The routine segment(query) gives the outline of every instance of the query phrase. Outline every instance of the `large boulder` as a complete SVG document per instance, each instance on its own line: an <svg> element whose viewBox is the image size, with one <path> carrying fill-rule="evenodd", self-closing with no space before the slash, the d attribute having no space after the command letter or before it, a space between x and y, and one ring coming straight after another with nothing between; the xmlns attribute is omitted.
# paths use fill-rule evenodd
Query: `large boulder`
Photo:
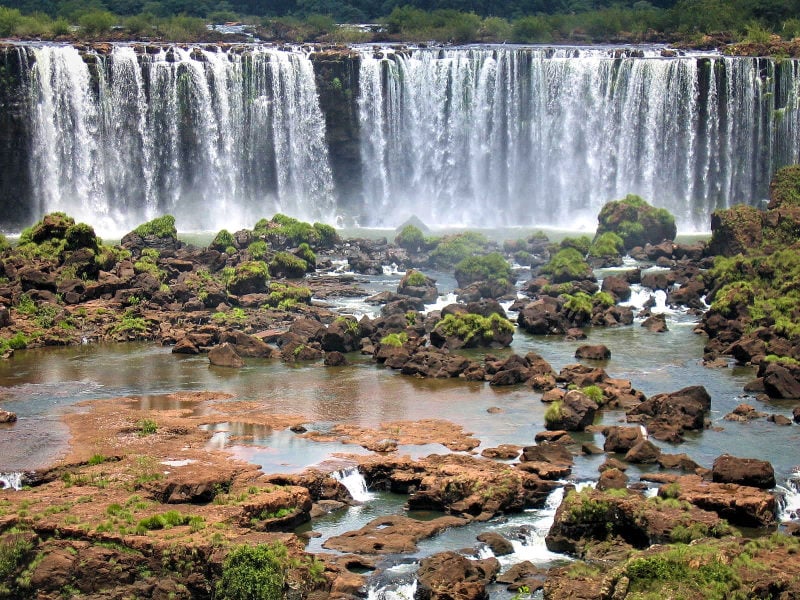
<svg viewBox="0 0 800 600"><path fill-rule="evenodd" d="M546 413L545 418L546 429L553 430L582 431L593 423L598 407L597 403L585 394L577 390L570 390L564 397L562 401L553 403Z"/></svg>
<svg viewBox="0 0 800 600"><path fill-rule="evenodd" d="M495 558L480 560L471 560L460 554L448 550L423 559L417 572L418 589L415 594L415 598L424 598L428 600L451 600L455 598L462 600L483 600L488 597L486 587L500 571L500 562Z"/></svg>
<svg viewBox="0 0 800 600"><path fill-rule="evenodd" d="M778 398L791 399L800 398L800 367L788 364L783 364L776 362L764 362L759 369L758 375L763 379L764 391L772 398Z"/></svg>
<svg viewBox="0 0 800 600"><path fill-rule="evenodd" d="M705 419L711 405L711 398L703 386L690 386L669 394L659 394L655 395L627 411L628 422L644 422L650 434L658 440L674 442L682 441L682 433L686 430L702 430L705 426Z"/></svg>
<svg viewBox="0 0 800 600"><path fill-rule="evenodd" d="M682 501L686 501L704 510L712 511L733 524L751 527L760 527L774 524L777 507L776 499L773 493L755 487L726 483L709 482L696 475L683 475L672 484L661 487L659 491L660 496L668 495Z"/></svg>
<svg viewBox="0 0 800 600"><path fill-rule="evenodd" d="M771 464L767 461L749 458L741 458L726 454L722 454L715 460L712 469L712 481L719 483L729 483L766 489L774 488L776 483L774 470Z"/></svg>
<svg viewBox="0 0 800 600"><path fill-rule="evenodd" d="M242 368L245 364L232 345L225 343L214 347L209 351L208 356L210 364L218 366L233 368Z"/></svg>
<svg viewBox="0 0 800 600"><path fill-rule="evenodd" d="M656 245L665 240L674 241L677 231L674 218L667 210L653 207L640 197L633 195L629 195L622 199L607 203L601 210L598 216L597 237L606 232L613 232L621 237L626 250L649 243Z"/></svg>
<svg viewBox="0 0 800 600"><path fill-rule="evenodd" d="M401 280L398 286L397 293L401 295L416 297L421 299L425 303L429 304L435 302L438 297L438 292L435 280L414 269L409 269Z"/></svg>
<svg viewBox="0 0 800 600"><path fill-rule="evenodd" d="M763 239L762 224L762 212L752 206L738 205L728 209L718 210L712 213L711 220L712 236L707 248L708 255L736 256L736 254L745 253L751 249L760 246Z"/></svg>
<svg viewBox="0 0 800 600"><path fill-rule="evenodd" d="M605 452L615 452L613 453L627 452L644 439L642 432L640 427L610 426L604 429L603 432L605 439L603 448Z"/></svg>

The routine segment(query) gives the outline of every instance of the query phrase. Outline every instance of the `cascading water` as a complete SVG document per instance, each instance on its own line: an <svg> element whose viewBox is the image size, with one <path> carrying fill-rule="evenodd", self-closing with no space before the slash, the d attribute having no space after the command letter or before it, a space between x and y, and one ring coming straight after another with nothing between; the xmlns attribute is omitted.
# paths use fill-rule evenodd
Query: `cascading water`
<svg viewBox="0 0 800 600"><path fill-rule="evenodd" d="M427 223L490 226L517 224L545 224L594 229L596 214L605 202L635 193L674 213L683 228L708 229L709 211L738 203L755 203L765 196L773 168L798 160L798 64L777 67L771 60L692 56L672 59L612 57L607 50L490 49L428 50L362 56L360 75L362 94L359 106L362 131L372 132L362 146L362 160L371 167L364 174L366 209L376 223L396 224L414 213Z"/></svg>
<svg viewBox="0 0 800 600"><path fill-rule="evenodd" d="M31 169L38 214L59 209L108 231L123 231L164 212L175 215L183 229L218 229L220 222L229 227L251 227L257 219L284 210L307 220L330 219L334 212L333 184L327 154L324 123L317 96L313 68L305 53L254 46L244 53L175 48L161 49L155 54L142 54L127 46L115 46L109 55L90 55L88 62L74 47L35 47L31 77Z"/></svg>
<svg viewBox="0 0 800 600"><path fill-rule="evenodd" d="M795 470L787 481L782 485L776 486L776 495L779 505L781 522L796 522L800 521L800 471Z"/></svg>
<svg viewBox="0 0 800 600"><path fill-rule="evenodd" d="M800 62L699 55L663 58L651 51L643 57L621 56L609 49L495 47L451 49L381 50L363 49L317 63L305 51L254 45L233 48L114 46L106 53L52 45L31 45L4 51L26 102L12 101L13 89L0 89L6 137L15 143L0 147L0 165L28 167L14 189L7 176L0 183L0 230L60 209L106 233L124 233L146 220L166 212L176 216L180 230L252 227L255 221L280 211L302 219L332 222L349 215L362 225L395 227L414 213L427 224L490 227L509 225L550 225L594 229L597 212L605 202L635 193L675 214L681 229L708 229L710 211L739 203L757 204L767 195L769 178L777 167L800 160ZM346 84L326 71L329 60L345 62Z"/></svg>
<svg viewBox="0 0 800 600"><path fill-rule="evenodd" d="M359 472L357 467L351 467L331 473L332 477L344 485L348 490L353 499L360 502L366 502L374 499L374 494L369 492L366 481L361 473Z"/></svg>
<svg viewBox="0 0 800 600"><path fill-rule="evenodd" d="M23 478L24 474L21 472L8 472L6 473L0 473L0 489L8 489L21 490L23 483Z"/></svg>

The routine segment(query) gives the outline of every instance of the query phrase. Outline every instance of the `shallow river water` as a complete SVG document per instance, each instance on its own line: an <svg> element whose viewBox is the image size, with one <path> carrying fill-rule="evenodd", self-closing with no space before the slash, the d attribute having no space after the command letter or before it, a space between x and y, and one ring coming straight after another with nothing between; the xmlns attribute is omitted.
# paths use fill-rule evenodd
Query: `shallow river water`
<svg viewBox="0 0 800 600"><path fill-rule="evenodd" d="M241 371L210 367L206 356L173 355L169 347L140 343L20 351L9 361L0 361L0 407L18 413L17 424L0 427L0 474L47 466L64 453L69 435L58 416L84 399L143 396L142 405L169 409L157 395L167 392L205 390L230 392L234 397L226 402L258 401L266 412L305 414L308 428L324 430L340 421L373 427L384 421L438 418L458 423L482 442L477 451L503 443L532 445L535 433L544 429L545 406L538 395L523 387L503 388L457 380L425 380L402 376L357 354L349 356L350 365L331 369L318 364L287 366L279 361L250 359ZM689 385L704 385L712 397L712 429L688 435L685 443L674 446L657 442L666 452L684 452L707 468L723 452L771 461L779 482L786 482L800 462L800 426L781 427L762 419L747 423L724 422L723 416L745 401L763 412L791 416L792 403L775 401L767 405L745 395L741 387L755 375L752 369L741 367L709 369L700 364L705 338L692 332L697 318L668 310L668 333L656 334L641 328L639 320L625 328L590 330L588 343L608 345L613 356L603 366L612 377L629 379L647 395L673 391ZM215 427L214 444L263 467L266 472L297 471L324 460L334 452L366 452L355 446L304 440L289 432L233 423ZM421 545L418 554L475 546L475 535L492 527L513 538L517 552L505 562L529 558L544 566L559 558L548 553L541 543L555 505L495 523L453 530ZM310 541L309 550L318 551L326 537L357 528L380 514L400 512L405 498L379 493L360 506L316 521L309 526L323 535ZM511 348L495 354L538 352L557 369L572 362L577 343L554 337L536 337L517 331ZM580 482L594 481L603 456L576 457L572 480ZM362 283L372 291L395 288L401 275L392 273ZM399 451L417 456L448 451L437 443L421 447L403 446ZM611 424L625 421L622 411L604 411L600 422ZM352 301L339 308L357 313L375 309ZM574 437L602 446L602 435L586 433ZM392 571L403 584L410 569L401 565ZM441 275L440 292L454 282ZM631 481L637 481L638 468L630 468ZM486 412L491 407L501 408L501 412Z"/></svg>

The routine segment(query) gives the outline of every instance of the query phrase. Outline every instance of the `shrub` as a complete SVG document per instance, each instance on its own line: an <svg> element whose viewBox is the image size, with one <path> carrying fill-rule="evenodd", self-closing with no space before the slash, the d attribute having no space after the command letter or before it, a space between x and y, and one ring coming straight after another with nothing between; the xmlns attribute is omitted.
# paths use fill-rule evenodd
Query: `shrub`
<svg viewBox="0 0 800 600"><path fill-rule="evenodd" d="M309 246L314 247L321 243L323 236L326 236L327 243L330 243L330 231L321 225L315 226L281 214L275 214L271 220L262 219L257 222L253 230L256 235L265 239L275 248L284 249L298 246L303 243L309 244Z"/></svg>
<svg viewBox="0 0 800 600"><path fill-rule="evenodd" d="M572 314L573 319L581 321L586 321L591 317L592 309L592 297L584 292L578 292L574 295L566 294L564 296L566 300L563 307Z"/></svg>
<svg viewBox="0 0 800 600"><path fill-rule="evenodd" d="M222 229L215 236L209 247L221 252L226 252L228 247L235 247L236 244L234 236L226 229Z"/></svg>
<svg viewBox="0 0 800 600"><path fill-rule="evenodd" d="M488 243L488 239L482 234L474 232L465 232L463 233L446 236L439 241L431 254L430 259L432 265L441 268L447 268L452 267L457 264L462 260L470 256L481 253L486 247Z"/></svg>
<svg viewBox="0 0 800 600"><path fill-rule="evenodd" d="M616 303L614 297L609 293L600 291L591 297L592 305L607 308L615 305Z"/></svg>
<svg viewBox="0 0 800 600"><path fill-rule="evenodd" d="M399 333L391 333L385 336L380 340L380 344L393 347L400 347L404 345L409 339L408 335L404 331Z"/></svg>
<svg viewBox="0 0 800 600"><path fill-rule="evenodd" d="M175 218L171 215L165 215L140 225L133 231L141 237L152 236L159 238L177 238L177 231L175 225Z"/></svg>
<svg viewBox="0 0 800 600"><path fill-rule="evenodd" d="M311 290L307 287L298 286L274 282L270 284L270 292L265 304L266 306L274 308L289 307L299 302L309 305L312 295ZM289 301L294 301L289 305L285 304Z"/></svg>
<svg viewBox="0 0 800 600"><path fill-rule="evenodd" d="M416 226L412 224L408 224L402 228L398 235L395 238L394 243L398 246L410 252L418 252L424 249L426 244L424 232Z"/></svg>
<svg viewBox="0 0 800 600"><path fill-rule="evenodd" d="M256 240L249 245L247 249L248 253L253 260L262 260L267 257L269 250L267 243L263 240Z"/></svg>
<svg viewBox="0 0 800 600"><path fill-rule="evenodd" d="M647 243L657 244L666 239L674 240L677 232L674 217L664 209L653 207L640 197L635 195L629 195L622 199L607 203L601 210L598 216L598 224L597 235L599 236L606 232L613 232L619 235L623 240L625 249L629 249L635 246L643 246Z"/></svg>
<svg viewBox="0 0 800 600"><path fill-rule="evenodd" d="M592 400L599 406L603 405L605 399L603 390L599 386L595 385L591 385L581 389L580 391Z"/></svg>
<svg viewBox="0 0 800 600"><path fill-rule="evenodd" d="M157 424L154 420L150 419L142 419L136 423L137 434L141 437L157 433L158 428Z"/></svg>
<svg viewBox="0 0 800 600"><path fill-rule="evenodd" d="M269 265L269 273L274 277L284 277L292 279L302 278L308 270L308 263L304 260L295 256L288 252L283 251L276 253Z"/></svg>
<svg viewBox="0 0 800 600"><path fill-rule="evenodd" d="M339 242L340 238L334 227L326 224L315 222L313 226L318 238L317 248L329 249Z"/></svg>
<svg viewBox="0 0 800 600"><path fill-rule="evenodd" d="M590 267L578 250L570 247L561 250L555 254L548 263L541 268L541 272L551 276L551 280L555 283L560 283L592 277L592 272Z"/></svg>
<svg viewBox="0 0 800 600"><path fill-rule="evenodd" d="M592 242L590 238L586 235L578 237L567 237L562 240L559 245L559 249L574 248L584 257L588 252Z"/></svg>
<svg viewBox="0 0 800 600"><path fill-rule="evenodd" d="M462 287L476 281L497 281L504 280L509 282L514 280L512 269L507 260L500 253L495 252L481 256L470 256L460 261L455 268L455 277L460 287Z"/></svg>
<svg viewBox="0 0 800 600"><path fill-rule="evenodd" d="M26 557L33 551L33 543L30 538L22 534L15 533L11 533L3 536L0 540L0 581L7 581L20 568L26 563Z"/></svg>
<svg viewBox="0 0 800 600"><path fill-rule="evenodd" d="M594 257L603 257L620 255L625 249L624 241L620 236L613 232L604 232L595 238L588 250L588 255Z"/></svg>
<svg viewBox="0 0 800 600"><path fill-rule="evenodd" d="M78 18L78 23L85 33L91 35L95 35L108 32L115 23L116 18L111 12L103 10L94 10L85 13Z"/></svg>
<svg viewBox="0 0 800 600"><path fill-rule="evenodd" d="M545 424L548 426L554 426L561 422L562 417L562 413L561 411L562 405L560 401L555 401L549 406L545 412L544 417Z"/></svg>
<svg viewBox="0 0 800 600"><path fill-rule="evenodd" d="M422 287L427 285L427 278L421 271L412 270L405 278L405 285L412 287Z"/></svg>
<svg viewBox="0 0 800 600"><path fill-rule="evenodd" d="M512 26L512 31L513 41L520 43L548 43L552 41L552 37L548 23L542 17L534 16L527 16L516 20Z"/></svg>
<svg viewBox="0 0 800 600"><path fill-rule="evenodd" d="M1 233L0 234L0 252L3 252L11 248L11 244L10 244L5 236ZM0 9L2 8L1 6Z"/></svg>
<svg viewBox="0 0 800 600"><path fill-rule="evenodd" d="M221 600L282 600L286 569L288 562L288 553L286 547L279 542L267 545L249 546L244 545L236 547L229 552L223 563L222 575L216 586L217 598Z"/></svg>
<svg viewBox="0 0 800 600"><path fill-rule="evenodd" d="M308 243L301 243L298 248L295 252L295 256L303 260L308 264L306 270L310 272L314 270L316 266L316 255L311 248Z"/></svg>
<svg viewBox="0 0 800 600"><path fill-rule="evenodd" d="M449 314L436 324L435 329L440 335L459 338L465 342L467 346L480 346L492 341L497 333L513 333L515 327L509 320L495 313L487 317L473 313L465 313L463 314Z"/></svg>

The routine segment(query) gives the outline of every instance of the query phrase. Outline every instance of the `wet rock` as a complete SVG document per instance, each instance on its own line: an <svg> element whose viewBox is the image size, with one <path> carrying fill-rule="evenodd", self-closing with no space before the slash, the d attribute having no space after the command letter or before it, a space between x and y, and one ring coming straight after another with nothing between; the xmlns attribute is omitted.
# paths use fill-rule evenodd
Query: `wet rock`
<svg viewBox="0 0 800 600"><path fill-rule="evenodd" d="M431 600L450 600L456 598L460 600L484 600L487 596L486 585L491 582L500 570L500 565L496 558L481 560L471 560L455 552L443 552L423 559L417 572L418 589L414 596Z"/></svg>
<svg viewBox="0 0 800 600"><path fill-rule="evenodd" d="M648 440L643 440L638 443L629 450L625 456L625 460L630 463L644 464L657 462L661 452L660 449Z"/></svg>
<svg viewBox="0 0 800 600"><path fill-rule="evenodd" d="M177 354L187 354L194 355L199 354L199 350L195 344L187 337L185 337L175 342L177 343L173 346L172 353Z"/></svg>
<svg viewBox="0 0 800 600"><path fill-rule="evenodd" d="M759 412L751 405L744 403L737 406L732 412L724 416L724 420L730 421L745 422L751 420L759 419L765 417L766 413Z"/></svg>
<svg viewBox="0 0 800 600"><path fill-rule="evenodd" d="M510 541L505 538L501 535L495 532L483 532L477 536L477 540L487 545L492 551L495 556L503 556L514 553L514 548Z"/></svg>
<svg viewBox="0 0 800 600"><path fill-rule="evenodd" d="M655 438L664 441L681 441L683 430L699 430L705 427L705 417L711 406L711 399L703 386L692 386L667 394L659 394L655 395L627 411L628 421L639 422L644 422L650 435Z"/></svg>
<svg viewBox="0 0 800 600"><path fill-rule="evenodd" d="M582 431L588 426L592 424L598 407L596 402L578 390L572 390L566 393L561 403L560 409L555 417L547 420L545 424L548 429L563 429L569 431Z"/></svg>
<svg viewBox="0 0 800 600"><path fill-rule="evenodd" d="M770 362L762 369L760 366L758 375L763 378L764 391L772 398L784 398L789 399L800 398L800 367L784 365L774 362Z"/></svg>
<svg viewBox="0 0 800 600"><path fill-rule="evenodd" d="M613 468L607 469L602 472L596 485L597 489L602 491L612 489L627 489L628 478L623 471Z"/></svg>
<svg viewBox="0 0 800 600"><path fill-rule="evenodd" d="M486 448L481 452L481 456L492 459L505 460L512 460L517 458L520 454L520 446L508 444L502 444L495 448Z"/></svg>
<svg viewBox="0 0 800 600"><path fill-rule="evenodd" d="M531 593L542 588L547 571L539 568L529 561L523 561L512 566L496 577L496 583L507 585L508 591L516 591L522 586L526 586Z"/></svg>
<svg viewBox="0 0 800 600"><path fill-rule="evenodd" d="M791 426L792 420L782 415L778 414L770 414L767 418L768 421L781 426Z"/></svg>
<svg viewBox="0 0 800 600"><path fill-rule="evenodd" d="M14 413L6 410L0 409L0 423L3 424L14 423L17 419L17 415Z"/></svg>
<svg viewBox="0 0 800 600"><path fill-rule="evenodd" d="M245 363L232 346L226 343L214 347L210 350L208 355L209 361L212 365L233 368L240 368L244 367Z"/></svg>
<svg viewBox="0 0 800 600"><path fill-rule="evenodd" d="M407 271L398 285L397 294L415 297L421 299L425 304L430 304L436 301L438 297L438 292L435 280L414 269Z"/></svg>
<svg viewBox="0 0 800 600"><path fill-rule="evenodd" d="M641 326L647 329L652 332L659 333L668 331L666 323L666 319L665 315L661 314L656 314L650 316L642 322Z"/></svg>
<svg viewBox="0 0 800 600"><path fill-rule="evenodd" d="M395 554L415 551L417 542L430 537L448 528L461 526L467 523L466 519L450 516L439 517L430 521L421 521L400 515L390 515L374 519L358 530L348 532L330 538L323 543L324 548L348 553L361 554Z"/></svg>
<svg viewBox="0 0 800 600"><path fill-rule="evenodd" d="M577 347L574 358L594 360L608 360L611 356L611 351L604 345L585 345Z"/></svg>
<svg viewBox="0 0 800 600"><path fill-rule="evenodd" d="M227 343L233 346L237 354L242 357L249 357L272 358L277 356L278 352L273 348L261 340L253 336L238 330L221 332L218 339L221 344Z"/></svg>
<svg viewBox="0 0 800 600"><path fill-rule="evenodd" d="M759 527L773 524L777 508L775 496L767 491L758 488L730 483L719 483L709 482L696 475L685 475L677 479L672 485L670 494L674 495L674 490L678 490L677 498L705 510L714 512L732 524L753 527ZM659 491L659 495L663 495L666 490L662 487Z"/></svg>
<svg viewBox="0 0 800 600"><path fill-rule="evenodd" d="M688 472L698 472L696 471L702 467L684 453L678 454L669 454L663 453L659 455L657 462L663 469L677 469Z"/></svg>
<svg viewBox="0 0 800 600"><path fill-rule="evenodd" d="M724 454L715 459L712 469L712 480L717 483L733 483L738 485L749 486L765 489L772 489L776 484L773 466L767 461L749 458L741 458Z"/></svg>
<svg viewBox="0 0 800 600"><path fill-rule="evenodd" d="M348 363L345 357L341 352L335 351L326 352L324 362L325 366L335 367L347 365Z"/></svg>
<svg viewBox="0 0 800 600"><path fill-rule="evenodd" d="M0 303L0 328L7 327L11 324L11 320L10 313L9 309L4 305Z"/></svg>
<svg viewBox="0 0 800 600"><path fill-rule="evenodd" d="M617 302L623 302L630 299L631 293L630 283L621 277L612 275L604 278L601 289L605 292L609 293L614 297Z"/></svg>
<svg viewBox="0 0 800 600"><path fill-rule="evenodd" d="M627 452L644 439L642 432L640 427L610 426L603 429L603 434L605 438L603 449L607 452L613 452L618 453Z"/></svg>

